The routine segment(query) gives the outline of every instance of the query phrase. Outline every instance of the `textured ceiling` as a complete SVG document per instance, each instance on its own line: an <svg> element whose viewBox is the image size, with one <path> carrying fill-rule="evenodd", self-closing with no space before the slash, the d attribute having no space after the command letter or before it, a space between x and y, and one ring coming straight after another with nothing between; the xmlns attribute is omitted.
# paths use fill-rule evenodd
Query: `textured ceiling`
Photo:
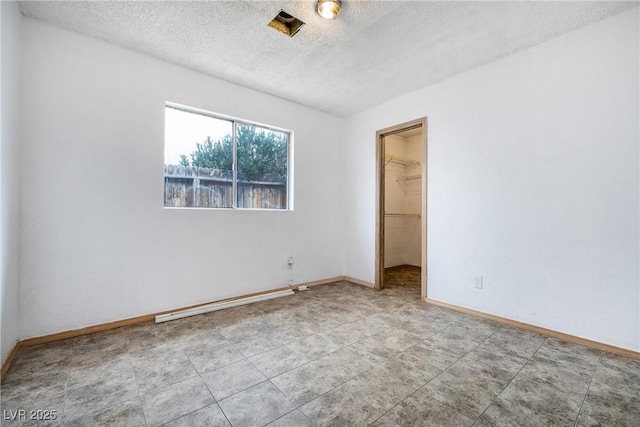
<svg viewBox="0 0 640 427"><path fill-rule="evenodd" d="M637 6L638 2L527 2L491 2L367 1L343 0L343 12L336 21L323 20L315 12L315 1L207 1L203 2L163 1L71 1L19 2L24 15L117 44L201 72L341 116L348 116L400 95L425 86ZM292 39L266 25L282 9L307 23Z"/></svg>

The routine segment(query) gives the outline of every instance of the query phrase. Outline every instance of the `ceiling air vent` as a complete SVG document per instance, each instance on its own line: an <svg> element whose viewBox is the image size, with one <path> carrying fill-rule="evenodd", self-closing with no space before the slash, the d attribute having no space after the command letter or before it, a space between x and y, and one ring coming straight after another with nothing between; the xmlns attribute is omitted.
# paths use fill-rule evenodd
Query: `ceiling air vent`
<svg viewBox="0 0 640 427"><path fill-rule="evenodd" d="M268 27L269 26L291 37L295 35L304 24L305 23L282 10L281 9L280 11L273 20L268 23Z"/></svg>

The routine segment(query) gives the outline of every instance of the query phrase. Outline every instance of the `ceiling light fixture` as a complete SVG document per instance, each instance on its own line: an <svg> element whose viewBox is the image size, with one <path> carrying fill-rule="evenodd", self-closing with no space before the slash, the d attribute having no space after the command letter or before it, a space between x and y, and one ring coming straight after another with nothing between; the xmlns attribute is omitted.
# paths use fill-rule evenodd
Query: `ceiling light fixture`
<svg viewBox="0 0 640 427"><path fill-rule="evenodd" d="M280 11L273 20L268 23L267 25L291 37L295 35L305 23L289 14L283 10Z"/></svg>
<svg viewBox="0 0 640 427"><path fill-rule="evenodd" d="M317 11L319 15L325 19L336 19L340 12L341 8L341 2L338 0L319 0L317 4Z"/></svg>

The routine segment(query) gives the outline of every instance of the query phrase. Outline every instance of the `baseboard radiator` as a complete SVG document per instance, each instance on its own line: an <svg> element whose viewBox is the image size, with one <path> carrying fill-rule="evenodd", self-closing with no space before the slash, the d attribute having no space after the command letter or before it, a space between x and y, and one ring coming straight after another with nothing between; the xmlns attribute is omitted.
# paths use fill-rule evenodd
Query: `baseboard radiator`
<svg viewBox="0 0 640 427"><path fill-rule="evenodd" d="M173 312L155 316L155 323L160 323L206 313L221 310L246 304L288 296L296 294L293 290L290 289L263 294L226 301L213 303Z"/></svg>

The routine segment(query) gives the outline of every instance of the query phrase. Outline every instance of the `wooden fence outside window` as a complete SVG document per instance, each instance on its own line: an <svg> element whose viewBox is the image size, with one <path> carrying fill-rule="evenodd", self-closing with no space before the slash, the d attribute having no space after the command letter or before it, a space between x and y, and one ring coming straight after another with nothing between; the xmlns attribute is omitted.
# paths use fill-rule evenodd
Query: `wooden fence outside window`
<svg viewBox="0 0 640 427"><path fill-rule="evenodd" d="M192 166L170 165L164 164L164 207L194 207L229 208L233 206L233 188L231 171L226 171ZM287 209L287 187L286 182L258 181L249 181L238 179L237 184L237 207L251 209Z"/></svg>

